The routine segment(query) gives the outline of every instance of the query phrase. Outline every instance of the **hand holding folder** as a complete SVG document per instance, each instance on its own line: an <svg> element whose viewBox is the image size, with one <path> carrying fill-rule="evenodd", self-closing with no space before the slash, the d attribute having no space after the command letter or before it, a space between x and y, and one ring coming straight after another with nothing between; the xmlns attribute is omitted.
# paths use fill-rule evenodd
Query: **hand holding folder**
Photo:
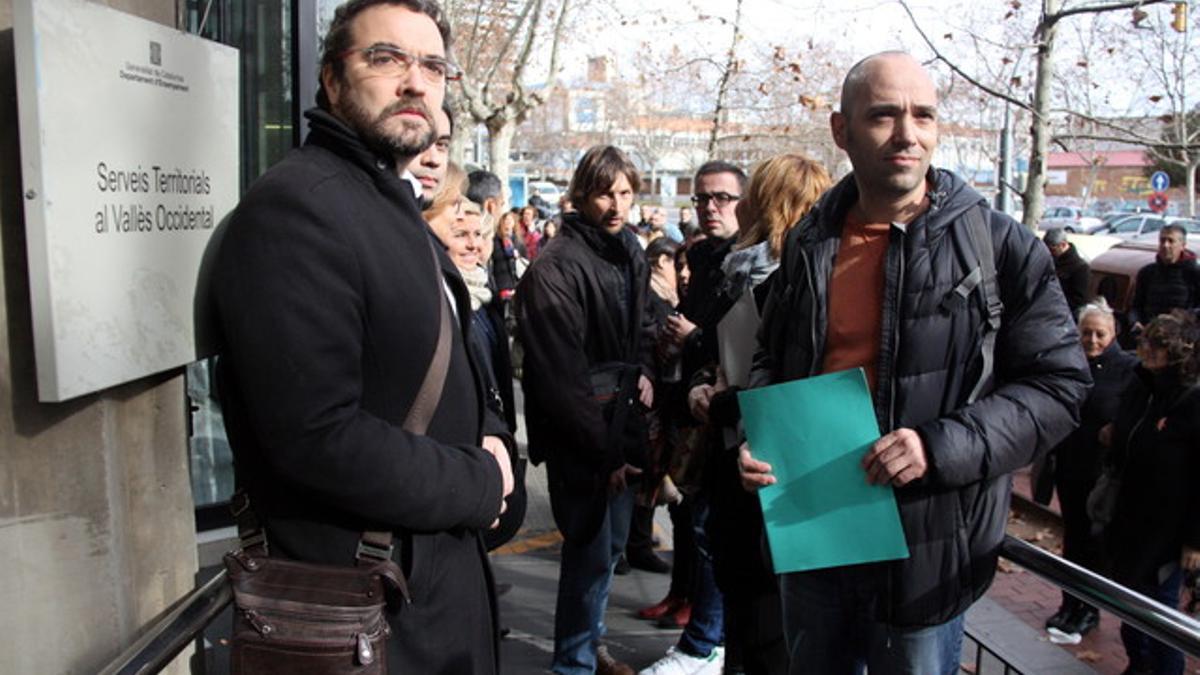
<svg viewBox="0 0 1200 675"><path fill-rule="evenodd" d="M748 441L755 458L769 464L776 483L764 486L759 495L776 573L783 573L909 557L891 483L875 485L867 481L889 475L888 462L899 461L907 468L909 446L891 444L872 453L871 447L880 436L864 374L860 368L740 392L739 401ZM864 468L864 460L871 466L872 475Z"/></svg>

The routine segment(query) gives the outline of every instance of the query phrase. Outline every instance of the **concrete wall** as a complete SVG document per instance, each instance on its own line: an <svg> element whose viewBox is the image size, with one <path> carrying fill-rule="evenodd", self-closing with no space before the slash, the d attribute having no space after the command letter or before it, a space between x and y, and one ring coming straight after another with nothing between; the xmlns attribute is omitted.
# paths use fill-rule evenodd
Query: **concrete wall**
<svg viewBox="0 0 1200 675"><path fill-rule="evenodd" d="M12 32L12 0L0 1L0 367L0 673L91 673L133 641L136 631L193 587L197 566L194 524L187 460L184 384L180 372L173 372L65 403L40 404L37 398L22 207ZM125 0L106 4L174 27L176 15L175 0ZM87 110L79 110L80 124L87 124Z"/></svg>

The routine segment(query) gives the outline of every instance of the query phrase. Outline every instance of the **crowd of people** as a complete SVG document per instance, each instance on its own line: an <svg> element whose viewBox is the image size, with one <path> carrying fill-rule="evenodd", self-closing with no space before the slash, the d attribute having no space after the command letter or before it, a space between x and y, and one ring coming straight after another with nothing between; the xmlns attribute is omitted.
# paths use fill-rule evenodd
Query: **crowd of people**
<svg viewBox="0 0 1200 675"><path fill-rule="evenodd" d="M1089 298L1089 267L1061 229L1048 230L1042 238L1055 260L1055 270L1079 323L1079 335L1094 383L1081 411L1080 426L1051 453L1045 472L1057 493L1063 518L1063 557L1104 575L1170 607L1178 607L1183 579L1200 571L1200 506L1191 485L1196 469L1195 449L1200 448L1200 431L1195 422L1196 405L1200 405L1200 354L1196 353L1200 332L1195 313L1200 309L1200 267L1186 245L1187 231L1170 223L1160 231L1156 259L1137 272L1135 292L1127 312L1114 311L1115 293ZM1182 673L1184 666L1183 654L1123 623L1121 633L1132 673ZM1046 628L1070 635L1084 635L1099 624L1099 609L1064 592L1060 607L1046 622Z"/></svg>
<svg viewBox="0 0 1200 675"><path fill-rule="evenodd" d="M487 552L513 537L525 512L524 459L515 442L514 374L521 375L529 461L546 464L552 513L562 538L551 669L557 673L634 673L604 648L606 604L619 561L671 574L670 592L638 615L681 629L677 644L642 673L957 673L965 610L989 588L1005 529L1012 472L1057 449L1069 557L1095 565L1099 523L1118 553L1110 558L1116 579L1165 602L1177 601L1182 570L1200 567L1197 500L1186 479L1195 475L1198 328L1191 313L1200 298L1167 250L1138 287L1138 363L1115 347L1116 321L1105 305L1063 292L1071 247L1054 234L1043 243L952 173L930 165L938 140L938 92L922 65L906 54L888 51L865 58L847 73L830 132L854 169L836 183L822 164L800 153L780 154L747 169L717 158L700 165L676 226L659 205L643 205L637 225L631 213L643 183L634 162L617 146L593 146L580 159L557 215L547 219L533 206L509 209L500 180L488 171L466 172L447 158L454 120L444 92L458 70L445 57L452 31L431 0L351 0L337 10L323 48L319 99L305 144L256 181L232 216L217 256L215 294L224 348L216 371L238 474L275 557L348 566L370 553L397 561L407 580L407 601L389 604L385 662L394 672L497 673L501 621ZM776 575L756 491L777 477L744 440L738 391L853 368L865 370L881 435L861 458L862 481L893 486L908 558ZM1123 629L1133 672L1174 672L1178 652ZM658 504L669 504L676 554L669 565L654 552L650 521ZM1078 625L1093 610L1068 598L1053 623ZM366 530L392 531L395 547L366 546ZM1105 519L1094 483L1117 484ZM428 427L416 433L405 423L415 409L428 411ZM757 336L749 346L731 337L749 331ZM1162 303L1155 284L1176 288ZM1068 304L1081 304L1078 328Z"/></svg>

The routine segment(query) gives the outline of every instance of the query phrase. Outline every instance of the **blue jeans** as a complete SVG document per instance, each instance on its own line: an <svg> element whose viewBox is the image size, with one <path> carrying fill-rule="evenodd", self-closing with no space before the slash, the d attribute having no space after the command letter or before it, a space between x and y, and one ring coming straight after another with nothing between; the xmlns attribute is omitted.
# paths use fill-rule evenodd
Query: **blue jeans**
<svg viewBox="0 0 1200 675"><path fill-rule="evenodd" d="M1185 667L1185 658L1182 652L1148 636L1132 626L1122 622L1120 629L1120 635L1128 657L1130 670L1158 675L1182 675ZM1135 590L1158 602L1171 608L1178 608L1183 574L1181 567L1175 565L1173 571L1158 585L1150 588L1134 586Z"/></svg>
<svg viewBox="0 0 1200 675"><path fill-rule="evenodd" d="M565 539L562 547L555 619L554 652L551 671L562 675L593 674L596 666L596 649L605 631L604 618L615 565L625 546L631 521L633 505L633 490L627 489L617 495L609 497L607 512L598 532L588 541Z"/></svg>
<svg viewBox="0 0 1200 675"><path fill-rule="evenodd" d="M723 640L723 599L715 581L712 556L706 531L709 512L708 502L698 495L692 504L693 527L697 552L696 573L690 596L692 604L691 615L678 644L679 649L687 654L698 657L707 657Z"/></svg>
<svg viewBox="0 0 1200 675"><path fill-rule="evenodd" d="M872 675L908 674L919 675L952 675L959 672L964 620L964 614L937 626L910 628L892 626L876 619L878 603L886 601L886 589L881 587L879 577L885 573L877 566L838 568L786 574L781 577L784 622L792 673L826 673L830 675L861 675L866 667Z"/></svg>

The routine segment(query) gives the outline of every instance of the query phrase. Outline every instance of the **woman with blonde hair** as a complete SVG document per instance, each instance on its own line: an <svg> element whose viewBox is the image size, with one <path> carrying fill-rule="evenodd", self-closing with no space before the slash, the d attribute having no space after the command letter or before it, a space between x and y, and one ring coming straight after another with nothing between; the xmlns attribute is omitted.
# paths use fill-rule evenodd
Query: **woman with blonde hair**
<svg viewBox="0 0 1200 675"><path fill-rule="evenodd" d="M823 166L802 154L788 153L765 159L754 170L744 195L736 207L738 221L742 224L734 250L725 260L726 292L735 301L750 287L755 287L778 267L785 236L812 207L831 184L830 176Z"/></svg>
<svg viewBox="0 0 1200 675"><path fill-rule="evenodd" d="M448 242L450 229L458 214L458 210L466 192L468 184L467 175L460 166L453 162L448 162L446 175L432 196L431 203L422 213L423 217L433 230L443 242Z"/></svg>

